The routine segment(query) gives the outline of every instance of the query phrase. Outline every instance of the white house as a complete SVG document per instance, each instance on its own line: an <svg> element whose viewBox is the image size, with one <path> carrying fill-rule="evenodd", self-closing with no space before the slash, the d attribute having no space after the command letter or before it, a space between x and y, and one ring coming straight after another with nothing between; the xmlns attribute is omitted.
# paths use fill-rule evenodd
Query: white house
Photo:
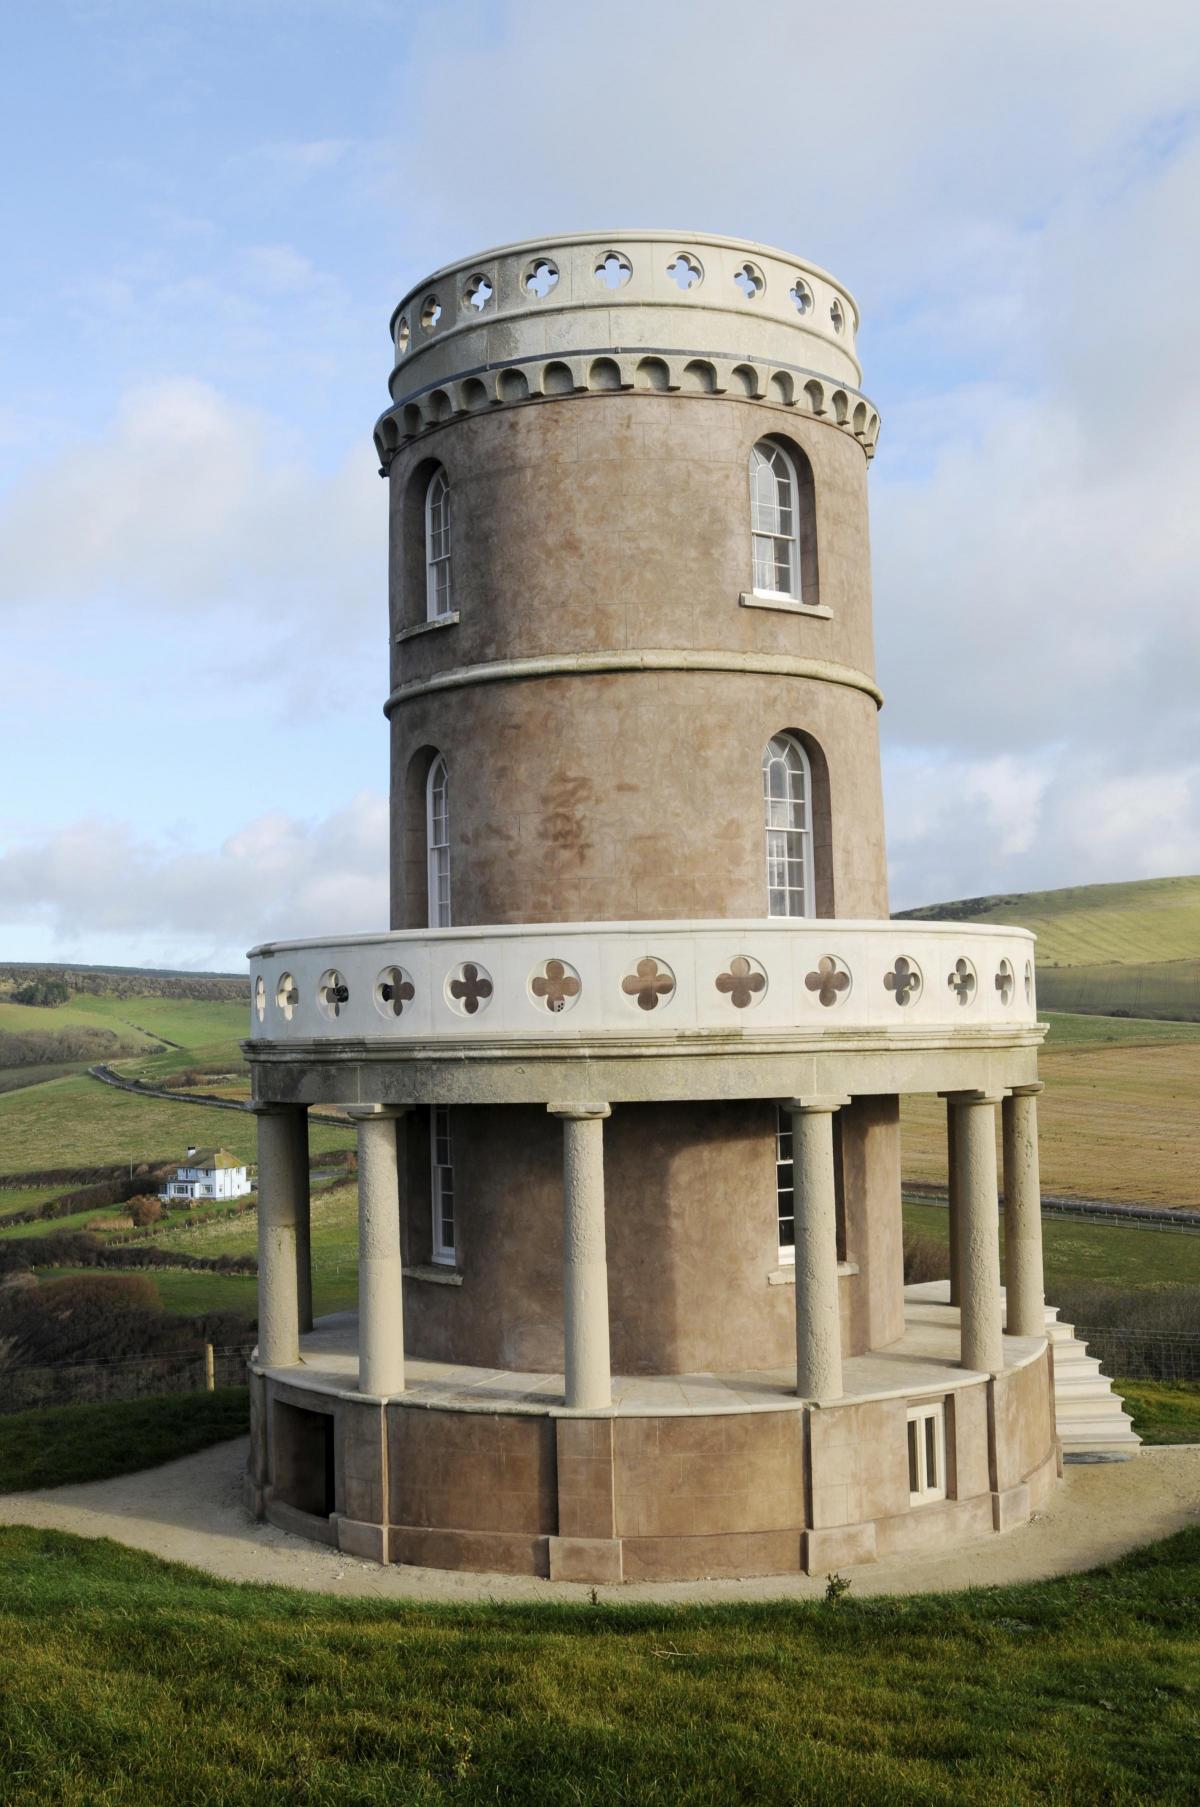
<svg viewBox="0 0 1200 1807"><path fill-rule="evenodd" d="M177 1167L175 1179L168 1182L158 1196L166 1201L228 1199L244 1196L253 1189L249 1179L247 1166L239 1163L236 1157L221 1148L204 1150L188 1147L186 1163Z"/></svg>

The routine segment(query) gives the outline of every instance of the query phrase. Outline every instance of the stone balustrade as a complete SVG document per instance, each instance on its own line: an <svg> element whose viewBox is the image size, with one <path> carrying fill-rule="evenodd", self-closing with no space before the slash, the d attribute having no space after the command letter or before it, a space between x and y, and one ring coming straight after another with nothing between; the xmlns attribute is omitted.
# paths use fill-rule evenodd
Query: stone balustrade
<svg viewBox="0 0 1200 1807"><path fill-rule="evenodd" d="M929 922L752 919L712 922L573 923L422 930L267 944L251 951L251 1044L363 1041L388 1043L587 1042L775 1042L788 1037L949 1039L1032 1029L1037 1019L1032 934L1016 928Z"/></svg>

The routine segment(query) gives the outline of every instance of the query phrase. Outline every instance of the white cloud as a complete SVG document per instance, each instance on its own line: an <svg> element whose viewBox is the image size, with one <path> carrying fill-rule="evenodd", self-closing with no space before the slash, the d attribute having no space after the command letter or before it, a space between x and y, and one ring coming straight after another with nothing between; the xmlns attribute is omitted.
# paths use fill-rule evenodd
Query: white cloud
<svg viewBox="0 0 1200 1807"><path fill-rule="evenodd" d="M214 638L227 636L226 614L259 624L336 619L343 627L383 619L386 502L368 442L331 472L302 461L284 423L238 405L206 383L175 379L127 393L114 418L98 436L78 438L68 461L33 469L10 490L0 509L0 607L53 602L61 611L92 610L96 596L115 597L121 612L190 615L199 608L213 612Z"/></svg>
<svg viewBox="0 0 1200 1807"><path fill-rule="evenodd" d="M152 948L157 961L172 965L185 959L206 967L240 969L248 946L266 939L375 930L387 926L387 803L380 795L363 791L340 810L320 820L302 820L279 813L260 816L211 849L189 849L138 836L128 822L84 818L41 840L14 841L0 857L0 926L35 925L47 930L64 950L96 938Z"/></svg>

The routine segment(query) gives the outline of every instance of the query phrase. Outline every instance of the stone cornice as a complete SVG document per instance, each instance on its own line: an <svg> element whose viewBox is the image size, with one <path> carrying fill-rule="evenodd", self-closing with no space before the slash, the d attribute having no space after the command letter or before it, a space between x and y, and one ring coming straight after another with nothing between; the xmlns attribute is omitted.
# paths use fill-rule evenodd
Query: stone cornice
<svg viewBox="0 0 1200 1807"><path fill-rule="evenodd" d="M880 428L879 413L868 397L851 385L804 366L728 353L710 354L668 347L599 348L547 352L480 365L401 395L378 419L374 435L383 473L403 446L457 419L503 407L615 392L662 393L749 401L778 408L785 415L794 411L842 431L860 443L867 458L873 458Z"/></svg>
<svg viewBox="0 0 1200 1807"><path fill-rule="evenodd" d="M780 654L662 649L642 649L554 655L492 661L456 668L402 684L392 691L383 708L388 717L399 705L419 697L483 683L611 673L680 671L750 674L777 677L813 679L861 691L881 707L883 694L868 673L833 661Z"/></svg>

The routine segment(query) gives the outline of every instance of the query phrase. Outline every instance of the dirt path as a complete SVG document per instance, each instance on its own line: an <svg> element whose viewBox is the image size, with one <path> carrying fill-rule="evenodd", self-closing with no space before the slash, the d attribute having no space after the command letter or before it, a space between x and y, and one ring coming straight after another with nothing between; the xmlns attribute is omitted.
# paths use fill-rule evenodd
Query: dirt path
<svg viewBox="0 0 1200 1807"><path fill-rule="evenodd" d="M54 1528L120 1542L234 1581L280 1584L323 1593L416 1601L588 1599L585 1586L505 1576L480 1576L408 1567L385 1568L346 1556L252 1520L241 1503L241 1478L249 1442L244 1437L159 1468L102 1482L0 1497L0 1521ZM1200 1445L1143 1450L1134 1460L1116 1464L1070 1465L1049 1506L1024 1528L942 1552L890 1559L850 1570L855 1594L892 1594L1027 1581L1099 1565L1139 1545L1200 1522ZM675 1603L817 1597L824 1593L824 1577L795 1577L600 1588L604 1598Z"/></svg>

